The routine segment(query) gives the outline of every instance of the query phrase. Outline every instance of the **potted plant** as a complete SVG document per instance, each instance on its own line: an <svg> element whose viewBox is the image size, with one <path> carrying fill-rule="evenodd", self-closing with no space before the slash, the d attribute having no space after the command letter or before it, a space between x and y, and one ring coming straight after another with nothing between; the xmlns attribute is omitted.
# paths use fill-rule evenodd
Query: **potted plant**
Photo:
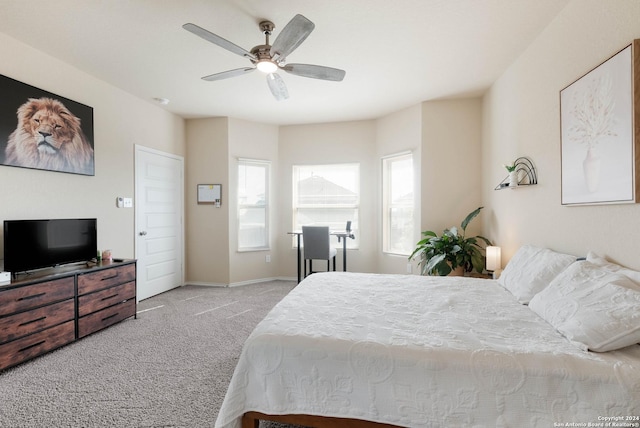
<svg viewBox="0 0 640 428"><path fill-rule="evenodd" d="M434 232L429 230L421 232L425 239L419 241L409 259L420 258L419 265L423 265L421 271L422 275L440 275L445 276L457 271L459 275L474 270L481 274L485 266L485 259L484 250L486 245L492 245L491 241L482 236L466 237L465 233L468 225L480 212L483 207L479 207L467 215L460 225L460 230L455 226L444 230L440 237Z"/></svg>
<svg viewBox="0 0 640 428"><path fill-rule="evenodd" d="M509 174L509 185L510 187L514 187L518 186L518 177L515 163L510 163L512 164L505 164L504 166L507 170Z"/></svg>

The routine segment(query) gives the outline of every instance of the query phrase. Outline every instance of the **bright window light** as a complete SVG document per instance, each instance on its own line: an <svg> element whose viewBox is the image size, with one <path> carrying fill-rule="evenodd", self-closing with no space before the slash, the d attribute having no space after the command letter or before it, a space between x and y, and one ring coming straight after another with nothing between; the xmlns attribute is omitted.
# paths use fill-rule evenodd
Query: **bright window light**
<svg viewBox="0 0 640 428"><path fill-rule="evenodd" d="M238 251L252 251L269 249L269 171L270 163L265 161L240 159L238 163Z"/></svg>
<svg viewBox="0 0 640 428"><path fill-rule="evenodd" d="M414 186L413 157L411 153L406 153L387 157L382 159L383 191L383 252L392 254L409 255L415 246L414 225Z"/></svg>

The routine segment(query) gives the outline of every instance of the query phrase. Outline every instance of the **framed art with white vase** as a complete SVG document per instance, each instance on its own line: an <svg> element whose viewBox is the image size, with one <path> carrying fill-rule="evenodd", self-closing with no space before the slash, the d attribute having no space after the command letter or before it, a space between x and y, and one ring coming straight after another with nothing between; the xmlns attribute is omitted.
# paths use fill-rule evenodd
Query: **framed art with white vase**
<svg viewBox="0 0 640 428"><path fill-rule="evenodd" d="M635 41L583 76L560 91L561 133L561 197L563 205L578 205L632 203L638 202L639 191L636 160L640 137L639 124L634 119L634 105L636 113L640 107L640 39Z"/></svg>

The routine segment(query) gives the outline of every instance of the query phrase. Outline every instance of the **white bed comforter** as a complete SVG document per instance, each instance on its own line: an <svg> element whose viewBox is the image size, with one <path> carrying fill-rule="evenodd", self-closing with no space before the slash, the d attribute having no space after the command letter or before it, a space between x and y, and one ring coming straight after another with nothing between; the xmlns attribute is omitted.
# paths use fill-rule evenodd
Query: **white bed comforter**
<svg viewBox="0 0 640 428"><path fill-rule="evenodd" d="M602 354L585 352L570 343L527 307L520 304L495 281L470 278L445 278L347 273L317 273L307 278L276 306L256 328L246 342L215 425L219 428L239 427L241 414L250 410L271 414L307 414L353 418L413 427L523 427L552 427L556 424L606 423L607 418L640 416L640 345Z"/></svg>

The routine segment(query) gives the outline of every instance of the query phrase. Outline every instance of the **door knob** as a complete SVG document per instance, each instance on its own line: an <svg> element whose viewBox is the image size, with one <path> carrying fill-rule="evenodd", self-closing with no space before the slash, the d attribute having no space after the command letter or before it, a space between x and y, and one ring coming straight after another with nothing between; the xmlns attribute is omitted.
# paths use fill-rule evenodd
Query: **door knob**
<svg viewBox="0 0 640 428"><path fill-rule="evenodd" d="M140 237L141 236L143 236L147 235L147 232L146 231L143 231L139 232Z"/></svg>

